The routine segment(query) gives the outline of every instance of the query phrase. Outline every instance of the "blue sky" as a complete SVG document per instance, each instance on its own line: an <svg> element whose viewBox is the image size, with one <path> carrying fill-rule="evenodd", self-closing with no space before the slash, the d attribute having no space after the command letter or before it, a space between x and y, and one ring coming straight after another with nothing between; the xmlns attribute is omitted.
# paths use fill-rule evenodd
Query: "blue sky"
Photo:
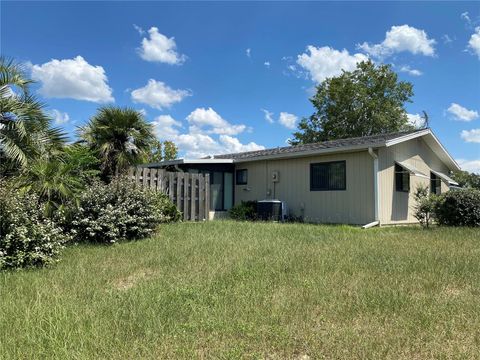
<svg viewBox="0 0 480 360"><path fill-rule="evenodd" d="M407 110L413 120L423 109L428 112L433 130L451 153L466 169L480 171L480 4L476 2L402 2L386 3L258 2L252 3L218 2L202 3L112 2L1 2L1 54L27 63L32 75L38 82L34 88L59 124L71 133L90 118L99 106L109 104L132 107L144 111L148 120L154 123L160 138L174 140L180 147L182 154L191 157L221 152L252 150L263 147L284 146L299 119L313 113L309 99L316 83L339 72L341 68L352 69L356 62L368 57L379 63L391 63L401 79L413 82L415 95Z"/></svg>

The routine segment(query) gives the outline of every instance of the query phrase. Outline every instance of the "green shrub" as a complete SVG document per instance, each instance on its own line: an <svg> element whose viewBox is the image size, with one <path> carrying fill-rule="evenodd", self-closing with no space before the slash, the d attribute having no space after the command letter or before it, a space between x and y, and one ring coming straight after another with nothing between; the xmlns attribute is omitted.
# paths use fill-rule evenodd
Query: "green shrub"
<svg viewBox="0 0 480 360"><path fill-rule="evenodd" d="M245 221L246 220L256 220L257 218L257 213L256 209L257 203L256 201L242 201L241 204L235 206L230 209L229 212L230 217L235 220Z"/></svg>
<svg viewBox="0 0 480 360"><path fill-rule="evenodd" d="M451 190L440 196L435 206L435 215L438 225L459 226L480 226L480 190L472 189Z"/></svg>
<svg viewBox="0 0 480 360"><path fill-rule="evenodd" d="M419 185L416 189L414 196L415 200L414 211L414 216L419 222L422 226L428 228L432 221L434 214L435 206L438 200L436 195L430 194L430 190L428 186Z"/></svg>
<svg viewBox="0 0 480 360"><path fill-rule="evenodd" d="M38 195L34 193L24 195L4 182L0 182L0 269L7 268L38 266L46 265L54 262L56 257L68 239L64 234L63 230L58 226L49 218L45 216L45 205L40 203Z"/></svg>
<svg viewBox="0 0 480 360"><path fill-rule="evenodd" d="M144 238L152 234L160 223L176 221L180 218L180 214L176 208L164 194L143 189L127 179L116 179L108 184L96 181L81 195L78 208L67 216L72 219L70 225L72 235L76 241L83 241L105 243L114 243L120 240L128 240Z"/></svg>

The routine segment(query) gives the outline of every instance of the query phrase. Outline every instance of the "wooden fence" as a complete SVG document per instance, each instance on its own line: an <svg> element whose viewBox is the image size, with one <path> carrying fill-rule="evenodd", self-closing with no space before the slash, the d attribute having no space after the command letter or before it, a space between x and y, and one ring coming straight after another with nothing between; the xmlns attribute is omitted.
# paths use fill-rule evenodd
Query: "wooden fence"
<svg viewBox="0 0 480 360"><path fill-rule="evenodd" d="M141 167L132 167L129 172L129 177L141 186L165 193L183 214L183 220L188 221L200 221L209 219L209 212L210 198L209 200L210 183L209 174L199 174L179 172L168 172L163 169L153 169Z"/></svg>

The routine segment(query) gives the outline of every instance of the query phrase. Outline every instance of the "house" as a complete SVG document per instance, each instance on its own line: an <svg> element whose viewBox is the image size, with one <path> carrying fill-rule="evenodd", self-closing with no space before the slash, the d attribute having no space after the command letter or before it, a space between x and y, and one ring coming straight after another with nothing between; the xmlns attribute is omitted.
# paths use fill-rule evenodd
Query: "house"
<svg viewBox="0 0 480 360"><path fill-rule="evenodd" d="M430 129L419 130L336 140L304 145L281 147L257 151L218 155L209 158L189 160L181 159L145 165L151 168L169 168L178 171L210 174L210 199L211 217L222 217L233 205L249 200L278 199L286 202L291 215L303 218L307 222L359 224L403 224L417 222L413 215L414 193L417 185L429 186L432 193L439 194L458 184L450 178L450 172L461 169Z"/></svg>

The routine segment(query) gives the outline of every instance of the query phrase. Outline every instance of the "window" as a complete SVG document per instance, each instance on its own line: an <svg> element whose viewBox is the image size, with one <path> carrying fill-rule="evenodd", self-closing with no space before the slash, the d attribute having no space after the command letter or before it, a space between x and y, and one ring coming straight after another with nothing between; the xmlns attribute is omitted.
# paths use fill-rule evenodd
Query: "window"
<svg viewBox="0 0 480 360"><path fill-rule="evenodd" d="M248 181L248 170L246 169L241 169L236 171L236 184L239 185L246 185Z"/></svg>
<svg viewBox="0 0 480 360"><path fill-rule="evenodd" d="M346 190L346 161L336 161L334 162L314 163L310 165L310 190L313 191L344 190Z"/></svg>
<svg viewBox="0 0 480 360"><path fill-rule="evenodd" d="M435 174L431 172L430 183L430 190L431 194L440 195L441 193L441 181L440 177Z"/></svg>
<svg viewBox="0 0 480 360"><path fill-rule="evenodd" d="M409 192L410 188L410 173L409 171L398 164L395 164L395 177L396 191L405 192Z"/></svg>

